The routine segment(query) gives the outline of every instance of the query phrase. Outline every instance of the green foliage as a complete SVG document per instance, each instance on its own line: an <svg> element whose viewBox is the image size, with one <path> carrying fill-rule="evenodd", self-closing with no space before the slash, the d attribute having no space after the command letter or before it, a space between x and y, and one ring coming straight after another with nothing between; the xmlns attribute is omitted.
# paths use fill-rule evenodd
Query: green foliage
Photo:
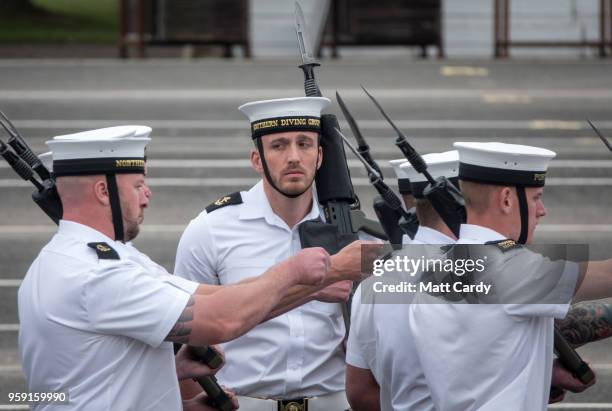
<svg viewBox="0 0 612 411"><path fill-rule="evenodd" d="M5 43L111 43L116 42L117 34L117 23L118 17L117 10L118 0L31 0L34 7L31 11L10 13L6 12L0 14L0 42Z"/></svg>

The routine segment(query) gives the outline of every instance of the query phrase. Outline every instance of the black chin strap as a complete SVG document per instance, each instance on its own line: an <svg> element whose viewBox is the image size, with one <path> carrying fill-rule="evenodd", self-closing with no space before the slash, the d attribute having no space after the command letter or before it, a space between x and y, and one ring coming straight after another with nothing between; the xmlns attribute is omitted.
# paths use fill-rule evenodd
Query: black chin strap
<svg viewBox="0 0 612 411"><path fill-rule="evenodd" d="M525 188L524 186L516 186L516 189L519 202L519 206L521 225L521 229L519 238L517 242L520 244L525 244L527 240L529 227L528 228L529 219L528 204L527 204Z"/></svg>
<svg viewBox="0 0 612 411"><path fill-rule="evenodd" d="M268 182L276 191L285 196L289 198L296 198L300 196L310 189L315 179L314 175L310 183L302 192L295 194L286 193L276 186L272 179L265 159L264 152L263 144L260 137L255 139L256 141L257 147L261 160L264 171L264 174ZM318 160L319 153L317 156L317 164Z"/></svg>
<svg viewBox="0 0 612 411"><path fill-rule="evenodd" d="M111 209L113 225L115 234L115 241L124 241L124 231L123 227L121 206L120 205L118 189L115 174L106 174L107 184Z"/></svg>

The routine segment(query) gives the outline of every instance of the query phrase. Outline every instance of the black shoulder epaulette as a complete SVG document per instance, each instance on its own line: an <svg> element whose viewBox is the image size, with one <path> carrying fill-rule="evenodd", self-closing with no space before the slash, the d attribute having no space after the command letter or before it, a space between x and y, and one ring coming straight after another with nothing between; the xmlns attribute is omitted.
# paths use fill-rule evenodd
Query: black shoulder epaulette
<svg viewBox="0 0 612 411"><path fill-rule="evenodd" d="M503 240L491 241L484 243L487 245L496 245L498 249L500 249L502 252L506 252L513 249L517 249L522 248L522 245L517 243L513 240L509 239L508 239Z"/></svg>
<svg viewBox="0 0 612 411"><path fill-rule="evenodd" d="M91 248L95 250L97 254L99 259L119 260L120 258L119 254L105 242L93 242L86 244Z"/></svg>
<svg viewBox="0 0 612 411"><path fill-rule="evenodd" d="M221 197L206 207L207 214L213 211L226 206L230 205L234 205L241 204L243 201L240 192L235 192Z"/></svg>

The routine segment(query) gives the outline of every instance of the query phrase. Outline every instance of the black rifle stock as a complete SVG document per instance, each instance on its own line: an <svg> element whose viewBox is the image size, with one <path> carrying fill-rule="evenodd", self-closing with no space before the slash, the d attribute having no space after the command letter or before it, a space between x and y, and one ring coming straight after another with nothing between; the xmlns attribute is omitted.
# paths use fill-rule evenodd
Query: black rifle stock
<svg viewBox="0 0 612 411"><path fill-rule="evenodd" d="M215 376L208 376L204 377L200 377L195 379L204 390L206 393L213 406L222 411L234 411L236 408L228 395L219 384ZM198 347L194 346L190 346L190 348L196 355L201 362L213 369L218 368L223 361L221 357L215 350L208 346L202 346Z"/></svg>
<svg viewBox="0 0 612 411"><path fill-rule="evenodd" d="M557 327L555 325L554 332L554 349L562 366L570 372L576 378L584 384L590 384L595 378L595 374L588 364L584 361L571 345L567 341ZM564 393L563 389L552 385L550 393L550 398L556 398Z"/></svg>
<svg viewBox="0 0 612 411"><path fill-rule="evenodd" d="M594 380L595 374L589 366L580 356L575 350L567 341L557 327L554 328L554 344L555 350L562 365L584 384L588 384Z"/></svg>

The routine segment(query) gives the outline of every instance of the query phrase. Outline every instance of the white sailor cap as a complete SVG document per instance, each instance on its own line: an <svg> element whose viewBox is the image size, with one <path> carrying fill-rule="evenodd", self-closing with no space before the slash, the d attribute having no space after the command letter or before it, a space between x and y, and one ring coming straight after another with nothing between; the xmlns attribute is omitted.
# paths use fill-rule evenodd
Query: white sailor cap
<svg viewBox="0 0 612 411"><path fill-rule="evenodd" d="M104 128L54 137L53 139L46 142L51 150L53 160L52 169L55 176L105 174L112 173L145 173L146 145L150 140L149 135L152 128L144 126L129 125Z"/></svg>
<svg viewBox="0 0 612 411"><path fill-rule="evenodd" d="M431 175L435 179L442 176L447 177L454 185L458 186L459 157L456 150L439 153L431 153L421 156L427 165L427 170ZM424 175L416 171L408 161L399 167L405 173L406 177L410 180L413 194L415 198L423 198L423 191L429 183Z"/></svg>
<svg viewBox="0 0 612 411"><path fill-rule="evenodd" d="M50 151L38 155L38 158L45 168L51 172L53 171L53 161L52 152Z"/></svg>
<svg viewBox="0 0 612 411"><path fill-rule="evenodd" d="M457 142L453 144L459 153L459 178L463 180L486 184L507 185L531 187L541 187L545 185L545 178L550 160L555 157L556 153L546 149L537 147L493 142L480 143L476 142Z"/></svg>
<svg viewBox="0 0 612 411"><path fill-rule="evenodd" d="M239 110L246 115L251 123L251 128L252 138L254 139L263 135L288 131L309 131L320 132L320 122L321 112L331 104L331 100L324 97L300 97L296 98L289 98L258 101L247 103L239 107Z"/></svg>
<svg viewBox="0 0 612 411"><path fill-rule="evenodd" d="M412 194L412 189L410 184L410 180L406 171L401 169L401 165L405 163L410 163L405 159L400 159L390 160L389 163L392 167L398 181L398 187L400 194L404 195L408 195Z"/></svg>

